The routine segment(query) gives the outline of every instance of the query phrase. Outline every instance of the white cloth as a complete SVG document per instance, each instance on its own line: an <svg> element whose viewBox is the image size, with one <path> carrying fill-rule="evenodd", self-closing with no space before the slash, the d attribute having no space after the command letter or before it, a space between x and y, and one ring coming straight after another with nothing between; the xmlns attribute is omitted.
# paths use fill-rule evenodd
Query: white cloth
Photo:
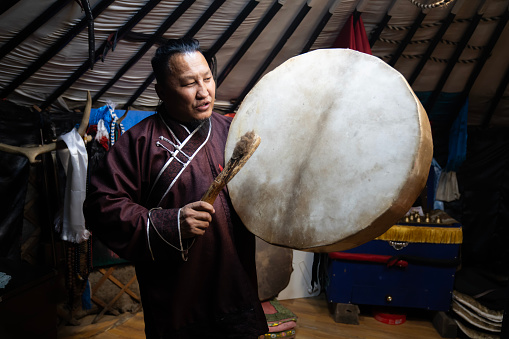
<svg viewBox="0 0 509 339"><path fill-rule="evenodd" d="M64 169L66 176L66 182L64 202L62 228L60 229L58 222L56 228L61 234L61 239L67 241L75 243L79 243L88 239L90 235L89 231L85 227L85 221L83 211L83 205L86 195L86 184L88 157L83 139L79 134L75 128L69 133L62 135L58 138L66 143L67 149L58 150L57 152Z"/></svg>
<svg viewBox="0 0 509 339"><path fill-rule="evenodd" d="M442 172L440 177L436 195L436 199L441 201L450 202L456 200L460 198L460 194L457 179L456 172L450 171L452 172L446 172Z"/></svg>

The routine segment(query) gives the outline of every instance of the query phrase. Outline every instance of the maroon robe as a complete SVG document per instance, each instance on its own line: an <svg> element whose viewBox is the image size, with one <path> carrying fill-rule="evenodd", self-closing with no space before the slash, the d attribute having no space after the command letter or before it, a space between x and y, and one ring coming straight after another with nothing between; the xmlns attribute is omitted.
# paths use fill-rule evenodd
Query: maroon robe
<svg viewBox="0 0 509 339"><path fill-rule="evenodd" d="M181 252L177 224L178 209L191 202L200 200L224 164L224 150L231 119L213 112L209 122L205 123L191 140L199 140L198 144L207 139L210 123L212 127L208 140L161 201L160 200L179 167L169 167L158 180L152 192L152 186L170 155L166 148L156 145L161 136L175 142L158 113L147 118L124 133L106 155L104 162L91 181L84 209L87 225L99 239L120 256L129 260L135 264L144 310L146 334L150 338L253 338L268 332L266 320L258 298L255 262L255 238L247 230L233 210L226 188L221 192L214 204L215 215L204 235L196 238L194 242L183 240L183 247L191 246L188 253L188 261L184 261ZM190 134L178 123L164 119L181 142ZM147 240L148 211L159 206L164 209L151 211L152 226L150 226ZM165 243L154 230L154 225L159 232L172 246ZM171 151L171 144L162 140L162 144Z"/></svg>

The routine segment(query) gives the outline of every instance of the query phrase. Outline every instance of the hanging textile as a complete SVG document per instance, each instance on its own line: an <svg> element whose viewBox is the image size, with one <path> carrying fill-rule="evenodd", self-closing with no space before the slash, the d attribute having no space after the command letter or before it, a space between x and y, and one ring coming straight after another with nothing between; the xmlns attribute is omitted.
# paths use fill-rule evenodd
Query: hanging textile
<svg viewBox="0 0 509 339"><path fill-rule="evenodd" d="M333 45L334 48L347 48L359 51L368 54L372 54L368 39L360 13L352 13L340 32L337 37Z"/></svg>
<svg viewBox="0 0 509 339"><path fill-rule="evenodd" d="M457 200L460 196L456 175L459 168L464 161L466 156L467 146L468 99L466 100L454 121L451 119L457 110L458 99L462 93L440 93L432 111L427 112L431 125L433 137L434 153L434 157L443 169L440 177L436 195L436 200L448 202ZM427 102L432 92L415 92L417 96L424 105Z"/></svg>
<svg viewBox="0 0 509 339"><path fill-rule="evenodd" d="M459 199L460 195L457 178L456 174L466 157L467 136L468 100L467 98L457 117L451 127L449 134L448 157L447 164L440 178L437 193L437 200L449 202Z"/></svg>
<svg viewBox="0 0 509 339"><path fill-rule="evenodd" d="M0 199L0 258L4 258L18 262L22 260L21 253L21 248L24 212L25 201L28 188L30 165L27 159L23 156L0 152L0 192L2 192ZM40 143L41 115L33 113L27 108L21 107L5 101L0 101L0 142L11 145L21 145L36 144Z"/></svg>
<svg viewBox="0 0 509 339"><path fill-rule="evenodd" d="M88 239L90 234L85 227L85 223L82 206L86 196L86 185L88 157L83 140L75 128L68 133L57 138L66 142L67 148L57 151L67 177L66 183L62 225L57 222L57 230L61 235L61 239L67 241L75 243L79 243Z"/></svg>
<svg viewBox="0 0 509 339"><path fill-rule="evenodd" d="M467 131L468 109L468 98L467 98L452 126L450 130L449 137L449 154L447 164L445 170L457 172L464 161L466 157L467 147Z"/></svg>

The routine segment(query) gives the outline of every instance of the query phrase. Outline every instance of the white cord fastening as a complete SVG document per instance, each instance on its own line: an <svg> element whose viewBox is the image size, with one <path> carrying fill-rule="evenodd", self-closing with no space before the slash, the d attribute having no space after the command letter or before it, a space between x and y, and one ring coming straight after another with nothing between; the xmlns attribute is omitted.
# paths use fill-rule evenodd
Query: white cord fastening
<svg viewBox="0 0 509 339"><path fill-rule="evenodd" d="M153 229L160 238L162 240L167 244L180 252L184 261L188 261L188 252L190 248L194 245L195 239L194 237L192 242L186 250L183 247L180 224L180 213L181 209L178 210L177 218L177 222L179 239L180 248L172 244L163 237L159 232L155 226L151 218L151 212L154 210L159 210L163 208L158 207L157 208L153 208L148 212L147 229L147 234L148 246L153 260L155 261L150 242L149 229L151 224Z"/></svg>

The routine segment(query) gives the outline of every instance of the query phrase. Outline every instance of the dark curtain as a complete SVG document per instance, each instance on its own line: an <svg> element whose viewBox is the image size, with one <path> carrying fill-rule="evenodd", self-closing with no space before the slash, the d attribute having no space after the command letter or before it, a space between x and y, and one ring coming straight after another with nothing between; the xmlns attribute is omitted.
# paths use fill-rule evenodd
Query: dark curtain
<svg viewBox="0 0 509 339"><path fill-rule="evenodd" d="M29 173L29 164L27 159L23 156L0 152L0 257L16 261L21 261L21 241L23 221L23 213ZM39 143L40 118L38 114L32 112L27 108L22 108L6 102L0 103L0 142L6 144L14 145L18 146Z"/></svg>
<svg viewBox="0 0 509 339"><path fill-rule="evenodd" d="M463 266L479 268L498 276L505 277L509 276L509 247L507 243L509 239L509 128L499 128L483 129L475 127L470 127L468 133L467 157L457 174L459 187L461 196L459 200L446 204L446 211L463 224L463 230L464 238L462 248L462 258Z"/></svg>

